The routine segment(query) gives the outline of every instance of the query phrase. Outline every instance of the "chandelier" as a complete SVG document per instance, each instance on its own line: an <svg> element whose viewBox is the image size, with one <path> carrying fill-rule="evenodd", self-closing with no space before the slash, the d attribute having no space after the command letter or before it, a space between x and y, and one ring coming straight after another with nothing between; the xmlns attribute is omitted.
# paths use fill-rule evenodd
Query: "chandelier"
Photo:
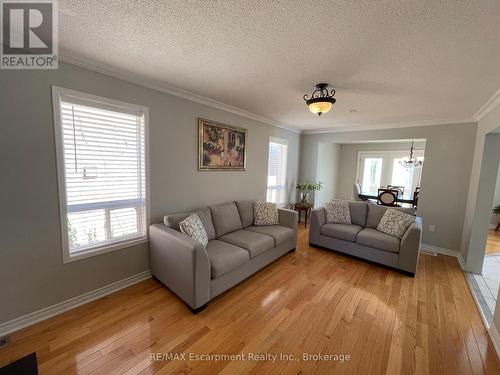
<svg viewBox="0 0 500 375"><path fill-rule="evenodd" d="M336 91L333 88L329 94L327 89L328 83L318 83L316 86L316 90L312 93L310 99L308 94L304 94L303 98L312 113L317 114L320 116L325 113L331 110L336 100L334 97Z"/></svg>
<svg viewBox="0 0 500 375"><path fill-rule="evenodd" d="M414 142L412 139L410 150L409 158L407 159L402 160L398 163L404 167L408 169L411 169L417 167L421 167L423 164L423 162L417 159L414 155Z"/></svg>

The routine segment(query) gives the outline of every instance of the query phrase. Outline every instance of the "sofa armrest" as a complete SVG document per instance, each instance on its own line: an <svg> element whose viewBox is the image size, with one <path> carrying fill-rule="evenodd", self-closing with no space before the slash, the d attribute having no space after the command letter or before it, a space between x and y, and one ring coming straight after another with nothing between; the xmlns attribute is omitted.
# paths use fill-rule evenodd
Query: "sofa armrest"
<svg viewBox="0 0 500 375"><path fill-rule="evenodd" d="M186 235L171 228L163 224L155 224L150 226L150 262L153 275L156 277L190 306L195 309L207 303L210 298L210 290L211 270L210 263L207 252L203 245Z"/></svg>
<svg viewBox="0 0 500 375"><path fill-rule="evenodd" d="M297 237L298 217L298 213L295 211L287 209L278 209L279 217L279 225L287 227L292 229L294 233L293 234L293 235L292 245L294 249L296 246Z"/></svg>
<svg viewBox="0 0 500 375"><path fill-rule="evenodd" d="M415 223L411 224L402 238L400 248L398 263L400 268L408 272L415 273L418 265L418 260L421 242L422 230L422 220L420 217L416 217Z"/></svg>
<svg viewBox="0 0 500 375"><path fill-rule="evenodd" d="M279 219L279 225L288 227L295 231L296 231L298 223L298 213L295 211L287 209L278 209Z"/></svg>
<svg viewBox="0 0 500 375"><path fill-rule="evenodd" d="M326 222L326 216L324 208L320 207L321 208L311 209L311 215L309 233L309 243L318 245L320 240L320 232L321 228Z"/></svg>

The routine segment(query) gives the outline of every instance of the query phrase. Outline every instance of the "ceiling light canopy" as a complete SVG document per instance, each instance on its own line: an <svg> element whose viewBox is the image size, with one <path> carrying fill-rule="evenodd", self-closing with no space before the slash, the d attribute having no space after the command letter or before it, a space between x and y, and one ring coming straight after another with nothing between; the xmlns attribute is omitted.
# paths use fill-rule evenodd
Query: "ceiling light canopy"
<svg viewBox="0 0 500 375"><path fill-rule="evenodd" d="M328 84L326 83L318 83L316 86L316 90L312 93L310 99L308 94L304 94L303 98L312 113L318 114L320 116L325 113L331 110L336 100L334 96L336 92L333 88L330 93L327 88Z"/></svg>

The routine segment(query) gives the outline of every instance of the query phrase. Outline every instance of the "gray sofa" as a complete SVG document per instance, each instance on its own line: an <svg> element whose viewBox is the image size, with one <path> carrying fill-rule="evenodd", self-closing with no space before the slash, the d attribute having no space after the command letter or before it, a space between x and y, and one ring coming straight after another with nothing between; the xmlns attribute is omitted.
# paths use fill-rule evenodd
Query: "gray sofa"
<svg viewBox="0 0 500 375"><path fill-rule="evenodd" d="M295 211L279 209L279 225L267 226L254 226L253 201L236 201L222 204L194 211L198 214L206 230L209 242L205 250L202 244L179 231L179 223L191 213L176 214L164 216L164 224L155 224L150 226L150 257L152 273L160 281L187 303L194 313L203 310L209 301L254 273L290 251L295 250L296 244L298 216Z"/></svg>
<svg viewBox="0 0 500 375"><path fill-rule="evenodd" d="M415 208L402 208L386 207L366 202L349 202L351 224L336 224L326 223L326 215L324 207L312 210L310 227L309 240L311 246L318 246L344 253L392 267L414 275L417 269L422 229L422 222L418 216L415 221L408 229L401 239L381 232L376 229L383 215L388 208L392 208L403 211L411 215L415 214Z"/></svg>

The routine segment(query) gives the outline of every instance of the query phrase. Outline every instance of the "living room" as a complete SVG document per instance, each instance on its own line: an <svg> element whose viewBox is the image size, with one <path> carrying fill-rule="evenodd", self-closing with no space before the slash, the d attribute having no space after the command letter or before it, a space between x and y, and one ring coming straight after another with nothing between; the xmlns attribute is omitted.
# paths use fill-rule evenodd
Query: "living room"
<svg viewBox="0 0 500 375"><path fill-rule="evenodd" d="M482 289L473 284L474 275L487 276L482 264L499 250L486 250L493 239L492 208L499 204L496 191L500 154L500 52L498 45L500 6L495 2L268 2L96 2L38 1L29 6L24 2L2 1L2 64L0 72L2 195L2 231L0 251L0 372L11 373L338 373L500 373L500 307L480 302ZM25 47L37 41L52 48L51 53ZM15 35L24 29L23 13L29 26L23 40ZM28 64L32 55L39 56L36 68Z"/></svg>

